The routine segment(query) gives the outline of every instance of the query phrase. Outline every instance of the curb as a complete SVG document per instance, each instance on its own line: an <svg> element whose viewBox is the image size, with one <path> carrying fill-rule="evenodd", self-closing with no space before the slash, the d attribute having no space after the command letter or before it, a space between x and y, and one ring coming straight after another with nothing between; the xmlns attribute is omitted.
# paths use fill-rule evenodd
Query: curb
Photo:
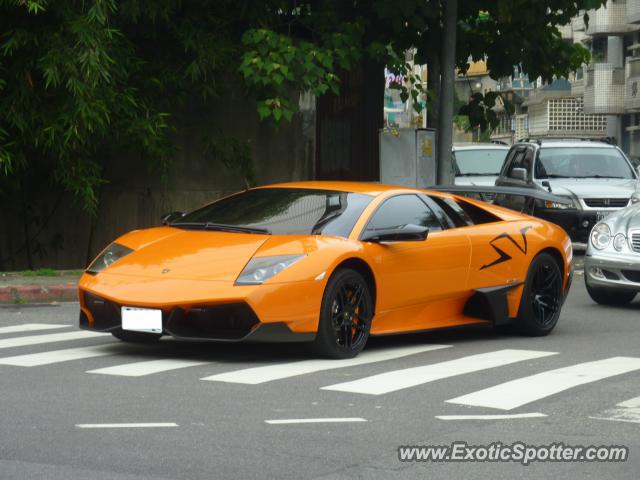
<svg viewBox="0 0 640 480"><path fill-rule="evenodd" d="M73 284L56 284L44 286L34 285L14 286L0 287L0 304L10 304L15 305L37 303L66 302L77 300L77 285Z"/></svg>

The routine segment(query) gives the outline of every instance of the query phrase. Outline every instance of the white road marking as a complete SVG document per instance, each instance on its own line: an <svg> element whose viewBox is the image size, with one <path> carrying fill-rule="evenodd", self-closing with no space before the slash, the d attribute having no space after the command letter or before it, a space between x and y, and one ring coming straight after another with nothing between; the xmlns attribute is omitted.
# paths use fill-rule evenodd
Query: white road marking
<svg viewBox="0 0 640 480"><path fill-rule="evenodd" d="M358 357L352 359L338 360L308 360L250 368L218 374L203 378L201 380L255 385L296 376L322 371L355 366L395 359L407 356L451 347L450 345L423 345L362 352Z"/></svg>
<svg viewBox="0 0 640 480"><path fill-rule="evenodd" d="M640 408L640 396L617 404L618 407L627 408Z"/></svg>
<svg viewBox="0 0 640 480"><path fill-rule="evenodd" d="M536 418L547 417L547 414L537 413L510 414L494 415L443 415L434 417L441 420L487 420L510 419L531 418Z"/></svg>
<svg viewBox="0 0 640 480"><path fill-rule="evenodd" d="M211 362L197 361L191 361L183 359L161 359L157 360L144 361L119 365L87 371L86 373L90 373L120 376L138 377L156 373L195 366L205 365Z"/></svg>
<svg viewBox="0 0 640 480"><path fill-rule="evenodd" d="M557 354L556 352L507 349L469 356L439 363L392 371L348 382L322 387L323 390L330 390L375 395L380 395L451 377L506 365L517 362L539 358Z"/></svg>
<svg viewBox="0 0 640 480"><path fill-rule="evenodd" d="M640 358L626 357L613 357L606 359L583 363L543 372L538 374L514 380L449 400L446 402L451 403L509 410L552 395L577 386L593 382L640 369Z"/></svg>
<svg viewBox="0 0 640 480"><path fill-rule="evenodd" d="M640 423L640 397L637 397L617 404L618 408L607 410L598 416L593 416L588 418L602 420L636 423Z"/></svg>
<svg viewBox="0 0 640 480"><path fill-rule="evenodd" d="M30 324L17 325L5 327L0 327L0 334L15 333L34 331L41 330L46 330L62 328L71 327L71 325L45 324L32 323Z"/></svg>
<svg viewBox="0 0 640 480"><path fill-rule="evenodd" d="M83 429L94 429L117 428L151 428L174 427L180 426L176 423L104 423L102 424L76 424L75 427Z"/></svg>
<svg viewBox="0 0 640 480"><path fill-rule="evenodd" d="M47 365L81 359L119 354L126 346L118 344L101 345L58 350L29 354L0 358L0 365L9 365L14 366L29 367Z"/></svg>
<svg viewBox="0 0 640 480"><path fill-rule="evenodd" d="M265 420L265 423L270 424L296 424L319 423L338 423L361 422L367 422L367 420L363 418L357 417L344 417L342 418L314 418L292 419L283 419Z"/></svg>
<svg viewBox="0 0 640 480"><path fill-rule="evenodd" d="M97 339L109 334L107 334L85 331L74 331L70 332L28 336L9 338L0 340L0 349L33 345L39 344L50 343L92 338Z"/></svg>

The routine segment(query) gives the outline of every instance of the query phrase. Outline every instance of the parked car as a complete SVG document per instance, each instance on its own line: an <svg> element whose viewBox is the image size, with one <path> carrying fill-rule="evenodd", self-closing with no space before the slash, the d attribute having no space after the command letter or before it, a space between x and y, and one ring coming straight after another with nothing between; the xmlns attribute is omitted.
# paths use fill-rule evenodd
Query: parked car
<svg viewBox="0 0 640 480"><path fill-rule="evenodd" d="M521 187L544 190L567 199L569 203L560 203L536 200L533 205L527 204L529 200L525 197L498 195L495 200L496 204L521 211L528 211L534 215L562 226L569 234L573 242L585 248L592 228L607 215L630 204L632 195L638 196L638 173L624 154L618 147L604 140L574 139L552 139L532 140L527 139L512 145L495 185Z"/></svg>
<svg viewBox="0 0 640 480"><path fill-rule="evenodd" d="M455 176L455 185L470 185L493 186L499 174L509 149L507 145L484 143L462 143L454 145L452 151Z"/></svg>
<svg viewBox="0 0 640 480"><path fill-rule="evenodd" d="M110 333L126 342L152 342L167 334L182 340L255 341L310 341L321 355L334 358L352 358L361 351L370 335L384 335L474 324L504 325L510 323L527 335L540 336L550 333L556 325L570 285L573 271L571 241L565 232L554 224L484 203L439 192L370 183L340 182L303 182L256 188L228 196L185 215L176 211L164 218L164 226L133 231L122 236L100 253L79 281L80 328ZM544 192L536 197L553 197Z"/></svg>
<svg viewBox="0 0 640 480"><path fill-rule="evenodd" d="M608 216L593 228L585 257L584 277L588 293L595 302L607 305L617 305L630 303L640 290L640 202L636 202L630 206Z"/></svg>

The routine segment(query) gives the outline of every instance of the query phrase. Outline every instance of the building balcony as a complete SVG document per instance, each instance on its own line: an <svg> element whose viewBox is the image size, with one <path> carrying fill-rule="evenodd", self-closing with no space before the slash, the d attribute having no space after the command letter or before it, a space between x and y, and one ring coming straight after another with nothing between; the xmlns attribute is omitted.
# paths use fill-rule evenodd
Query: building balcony
<svg viewBox="0 0 640 480"><path fill-rule="evenodd" d="M590 10L587 12L589 16L589 21L585 32L589 35L608 34L606 35L625 34L640 29L640 25L629 24L627 18L627 2L620 0L615 1L608 0L605 7L602 7L596 10Z"/></svg>
<svg viewBox="0 0 640 480"><path fill-rule="evenodd" d="M640 0L627 0L626 4L627 18L627 22L633 24L640 24Z"/></svg>
<svg viewBox="0 0 640 480"><path fill-rule="evenodd" d="M587 114L620 114L624 113L625 88L625 69L622 67L615 67L614 65L605 63L597 63L587 67L586 72L586 80L584 88L584 112Z"/></svg>
<svg viewBox="0 0 640 480"><path fill-rule="evenodd" d="M640 57L629 57L626 62L626 78L625 87L624 106L627 111L640 111Z"/></svg>

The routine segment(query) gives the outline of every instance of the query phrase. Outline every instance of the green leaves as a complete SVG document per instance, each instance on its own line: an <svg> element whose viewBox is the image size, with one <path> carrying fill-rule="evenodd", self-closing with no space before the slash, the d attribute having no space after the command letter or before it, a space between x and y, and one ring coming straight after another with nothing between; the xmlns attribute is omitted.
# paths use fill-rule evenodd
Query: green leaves
<svg viewBox="0 0 640 480"><path fill-rule="evenodd" d="M288 35L264 28L247 30L242 37L243 44L246 49L238 68L247 86L258 94L257 110L261 120L270 119L279 124L283 119L290 122L297 109L297 105L290 100L297 92L308 91L319 97L329 91L338 94L340 82L336 72L338 68L350 68L361 56L358 46L361 40L361 31L353 25L343 25L337 27L335 32L328 33L318 42L314 43L304 40L294 39Z"/></svg>

